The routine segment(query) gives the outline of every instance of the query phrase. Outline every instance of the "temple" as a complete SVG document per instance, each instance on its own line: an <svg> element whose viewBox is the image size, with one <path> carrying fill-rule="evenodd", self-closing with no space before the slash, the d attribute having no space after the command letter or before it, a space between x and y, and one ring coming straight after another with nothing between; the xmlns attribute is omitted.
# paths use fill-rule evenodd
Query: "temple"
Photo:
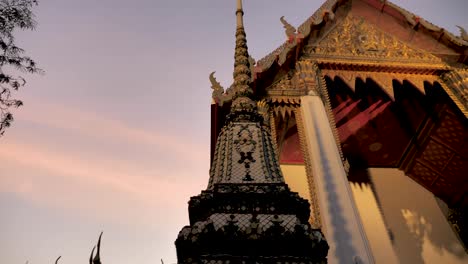
<svg viewBox="0 0 468 264"><path fill-rule="evenodd" d="M285 29L285 43L257 62L248 55L242 16L242 4L238 1L234 81L226 91L210 74L213 90L211 140L211 167L208 188L189 202L190 225L182 229L176 241L179 263L467 263L468 157L468 33L461 27L461 36L457 36L385 0L328 0L297 29L283 17L279 19Z"/></svg>

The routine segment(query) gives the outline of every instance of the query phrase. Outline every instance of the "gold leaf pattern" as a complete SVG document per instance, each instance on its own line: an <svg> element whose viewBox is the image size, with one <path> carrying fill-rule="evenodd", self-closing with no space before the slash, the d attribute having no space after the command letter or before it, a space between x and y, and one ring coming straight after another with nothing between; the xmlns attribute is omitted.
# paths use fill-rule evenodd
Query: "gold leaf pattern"
<svg viewBox="0 0 468 264"><path fill-rule="evenodd" d="M323 39L317 44L309 43L309 53L314 54L346 56L372 58L383 58L401 60L435 61L440 62L439 58L425 51L410 47L395 37L387 34L380 30L375 26L367 22L362 18L355 17L350 13L346 18Z"/></svg>

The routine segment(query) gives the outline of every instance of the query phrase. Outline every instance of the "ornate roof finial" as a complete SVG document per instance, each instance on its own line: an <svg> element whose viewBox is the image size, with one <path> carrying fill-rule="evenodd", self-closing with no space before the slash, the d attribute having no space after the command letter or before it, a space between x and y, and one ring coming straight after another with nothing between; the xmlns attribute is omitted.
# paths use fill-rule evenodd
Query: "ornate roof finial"
<svg viewBox="0 0 468 264"><path fill-rule="evenodd" d="M252 73L250 67L246 36L243 23L243 17L242 0L237 0L237 4L236 17L237 17L236 38L234 70L233 75L234 80L233 87L233 99L232 110L254 110L255 105L251 98L253 91L250 86Z"/></svg>
<svg viewBox="0 0 468 264"><path fill-rule="evenodd" d="M281 15L280 20L284 27L285 28L285 32L286 36L290 39L294 38L295 35L297 30L296 29L295 27L294 27L290 24L284 19L284 16L282 16Z"/></svg>
<svg viewBox="0 0 468 264"><path fill-rule="evenodd" d="M460 31L460 37L464 40L468 42L468 34L466 30L462 27L457 25L456 27L458 27Z"/></svg>

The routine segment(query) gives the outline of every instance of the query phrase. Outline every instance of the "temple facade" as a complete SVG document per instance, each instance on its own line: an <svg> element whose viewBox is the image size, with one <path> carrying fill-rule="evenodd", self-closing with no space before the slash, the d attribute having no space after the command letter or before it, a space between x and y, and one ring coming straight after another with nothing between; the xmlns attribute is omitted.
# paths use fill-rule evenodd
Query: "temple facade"
<svg viewBox="0 0 468 264"><path fill-rule="evenodd" d="M461 36L457 36L387 1L375 0L328 0L309 18L297 28L287 22L287 18L280 19L285 29L285 43L257 62L245 52L242 67L237 62L240 52L236 45L236 71L249 73L241 78L246 86L241 89L238 81L225 90L210 74L213 89L210 182L205 194L213 195L215 190L244 184L250 182L272 187L285 182L288 195L290 190L309 202L309 221L315 243L309 257L314 261L323 261L324 253L329 263L467 263L468 160L468 35L461 27ZM198 198L194 197L190 202L191 226L180 232L188 238L199 218L191 218L203 207L214 207L209 203L191 211ZM242 229L241 218L252 220L252 216L237 214L225 214L226 221ZM289 199L292 210L282 214L300 218L306 213ZM252 143L250 154L235 148L241 137ZM240 106L255 108L256 119L242 113ZM275 213L264 211L272 219L288 221ZM245 129L234 128L239 120L254 123L244 124ZM272 221L259 229L266 230L274 225ZM245 95L252 101L237 102ZM269 156L270 162L254 163ZM230 201L216 198L221 205ZM254 125L259 132L241 132L252 131ZM204 211L204 222L209 214Z"/></svg>

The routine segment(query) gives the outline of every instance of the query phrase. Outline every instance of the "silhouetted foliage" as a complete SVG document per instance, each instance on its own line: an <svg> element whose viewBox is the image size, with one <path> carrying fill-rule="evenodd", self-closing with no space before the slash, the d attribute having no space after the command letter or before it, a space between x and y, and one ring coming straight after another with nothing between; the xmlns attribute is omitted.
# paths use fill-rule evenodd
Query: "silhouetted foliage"
<svg viewBox="0 0 468 264"><path fill-rule="evenodd" d="M101 232L101 233L98 240L97 246L96 255L94 255L94 250L96 249L96 245L95 247L93 247L89 260L89 264L102 264L100 260L100 249L101 239L103 232Z"/></svg>
<svg viewBox="0 0 468 264"><path fill-rule="evenodd" d="M16 29L27 30L33 30L37 24L34 18L32 8L38 4L38 0L0 0L0 136L2 136L6 128L10 126L11 122L13 121L13 117L10 111L12 107L16 108L22 105L22 101L16 99L12 97L12 91L15 91L26 84L26 80L21 76L16 74L17 72L28 73L42 73L43 71L36 66L36 62L32 59L24 54L24 50L16 45L13 33Z"/></svg>

